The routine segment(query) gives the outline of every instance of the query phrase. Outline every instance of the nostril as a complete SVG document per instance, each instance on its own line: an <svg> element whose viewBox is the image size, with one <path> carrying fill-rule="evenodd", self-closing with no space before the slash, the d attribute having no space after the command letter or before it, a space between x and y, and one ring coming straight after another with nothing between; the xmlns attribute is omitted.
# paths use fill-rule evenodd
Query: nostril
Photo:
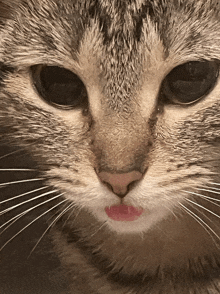
<svg viewBox="0 0 220 294"><path fill-rule="evenodd" d="M141 173L137 171L132 171L132 172L120 174L115 174L107 172L102 172L98 173L98 175L101 181L116 194L121 197L123 197L127 194L128 190L129 187L133 186L134 183L142 178L142 173Z"/></svg>

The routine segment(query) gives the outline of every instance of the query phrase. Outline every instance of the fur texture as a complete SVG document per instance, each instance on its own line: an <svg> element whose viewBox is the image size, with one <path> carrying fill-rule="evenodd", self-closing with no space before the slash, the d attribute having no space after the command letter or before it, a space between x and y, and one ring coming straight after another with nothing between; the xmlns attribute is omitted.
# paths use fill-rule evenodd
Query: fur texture
<svg viewBox="0 0 220 294"><path fill-rule="evenodd" d="M62 276L68 289L63 293L126 294L166 294L211 293L216 294L220 292L220 239L218 193L220 158L219 152L220 126L220 84L218 79L211 92L195 104L185 106L166 103L162 100L161 86L167 74L179 65L192 61L215 61L220 59L220 5L218 1L146 0L89 0L82 1L72 0L0 0L0 137L2 149L19 155L21 151L26 155L25 160L18 163L18 156L0 159L1 168L27 168L29 159L34 170L33 185L28 188L25 181L20 188L20 194L43 187L48 190L48 196L59 202L48 202L36 209L39 218L42 206L48 211L57 213L48 221L54 249L61 261ZM78 75L85 85L88 96L88 105L67 111L48 104L41 98L34 85L30 67L37 64L64 67ZM97 171L106 171L112 173L127 173L136 169L144 175L142 180L135 184L123 200L107 188L97 176ZM105 208L122 203L146 210L141 218L133 222L116 222L107 217ZM3 190L2 200L19 194L12 190ZM39 197L39 204L46 200ZM22 174L18 180L25 180ZM38 178L38 185L34 182Z"/></svg>

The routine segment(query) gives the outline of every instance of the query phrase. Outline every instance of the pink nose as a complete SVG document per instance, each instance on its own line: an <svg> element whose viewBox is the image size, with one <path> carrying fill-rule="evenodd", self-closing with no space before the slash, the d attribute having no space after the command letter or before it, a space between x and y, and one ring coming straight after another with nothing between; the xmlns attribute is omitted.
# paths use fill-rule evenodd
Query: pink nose
<svg viewBox="0 0 220 294"><path fill-rule="evenodd" d="M107 172L100 172L98 175L101 181L106 184L106 183L110 185L114 193L121 197L125 196L126 193L127 195L128 190L128 186L132 183L137 181L141 179L142 178L142 174L140 172L136 171L131 171L133 172L118 174L114 174Z"/></svg>

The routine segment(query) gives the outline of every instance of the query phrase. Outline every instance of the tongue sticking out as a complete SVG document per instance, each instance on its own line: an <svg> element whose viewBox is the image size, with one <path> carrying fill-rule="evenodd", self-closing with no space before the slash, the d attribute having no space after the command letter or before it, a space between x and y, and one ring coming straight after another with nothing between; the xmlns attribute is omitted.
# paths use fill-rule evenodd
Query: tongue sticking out
<svg viewBox="0 0 220 294"><path fill-rule="evenodd" d="M118 205L120 206L115 206L107 207L105 210L108 217L116 221L132 221L137 220L144 210L140 208L136 208L132 206L122 205Z"/></svg>

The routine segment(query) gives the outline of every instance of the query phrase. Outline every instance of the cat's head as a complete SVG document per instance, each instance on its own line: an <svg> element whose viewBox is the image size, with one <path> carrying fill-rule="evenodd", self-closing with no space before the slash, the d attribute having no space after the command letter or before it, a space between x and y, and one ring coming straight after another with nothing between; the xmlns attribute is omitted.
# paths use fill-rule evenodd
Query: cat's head
<svg viewBox="0 0 220 294"><path fill-rule="evenodd" d="M217 208L208 201L210 196L214 201L216 188L219 183L219 153L220 123L219 104L220 86L218 78L220 51L220 7L217 1L65 1L0 0L0 68L1 72L0 107L1 140L11 146L26 149L37 163L43 177L78 208L92 215L96 220L117 233L146 232L162 221L171 218L172 214L193 216L199 221L201 215L197 214L198 205L211 206L213 213Z"/></svg>

